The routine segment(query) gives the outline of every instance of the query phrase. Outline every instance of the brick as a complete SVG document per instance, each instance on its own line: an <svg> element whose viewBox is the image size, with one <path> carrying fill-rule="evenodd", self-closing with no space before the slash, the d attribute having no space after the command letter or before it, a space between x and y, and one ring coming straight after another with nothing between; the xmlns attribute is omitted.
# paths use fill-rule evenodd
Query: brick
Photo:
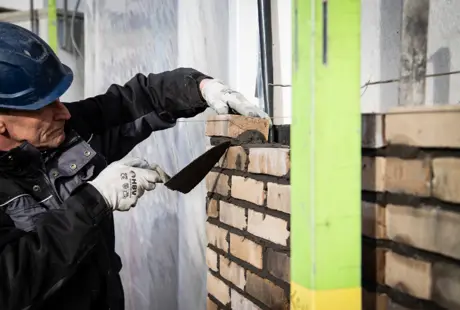
<svg viewBox="0 0 460 310"><path fill-rule="evenodd" d="M212 218L216 218L219 216L218 209L218 201L214 199L208 199L207 210L207 216Z"/></svg>
<svg viewBox="0 0 460 310"><path fill-rule="evenodd" d="M209 297L207 297L206 308L206 310L218 310L218 305L213 302Z"/></svg>
<svg viewBox="0 0 460 310"><path fill-rule="evenodd" d="M385 136L389 144L401 144L422 147L460 147L460 122L458 121L460 116L460 109L458 105L439 105L435 106L400 107L389 110L385 117Z"/></svg>
<svg viewBox="0 0 460 310"><path fill-rule="evenodd" d="M231 303L232 309L239 310L261 310L261 309L249 300L240 294L236 291L232 289L231 290Z"/></svg>
<svg viewBox="0 0 460 310"><path fill-rule="evenodd" d="M238 265L234 262L232 262L221 255L220 258L220 273L222 277L236 285L240 289L244 290L245 285L246 283L245 272L244 268Z"/></svg>
<svg viewBox="0 0 460 310"><path fill-rule="evenodd" d="M385 208L377 203L373 203L362 201L362 233L363 235L377 239L386 239L386 229L385 212Z"/></svg>
<svg viewBox="0 0 460 310"><path fill-rule="evenodd" d="M291 185L285 185L274 183L269 182L267 185L267 206L268 208L290 214L291 212Z"/></svg>
<svg viewBox="0 0 460 310"><path fill-rule="evenodd" d="M218 254L209 248L206 248L206 261L208 268L212 270L217 272L218 270L217 265L218 267Z"/></svg>
<svg viewBox="0 0 460 310"><path fill-rule="evenodd" d="M384 284L385 280L385 260L386 250L381 248L377 248L366 243L362 243L362 277L366 282L371 283L375 283Z"/></svg>
<svg viewBox="0 0 460 310"><path fill-rule="evenodd" d="M389 286L397 289L407 294L423 299L431 299L432 283L432 279L431 275L432 271L432 266L429 262L421 261L411 258L402 256L393 252L387 252L385 258L386 262L385 267L385 284Z"/></svg>
<svg viewBox="0 0 460 310"><path fill-rule="evenodd" d="M250 148L249 153L249 162L248 171L252 173L261 174L266 174L276 176L283 176L289 173L290 167L290 149L286 148Z"/></svg>
<svg viewBox="0 0 460 310"><path fill-rule="evenodd" d="M241 230L245 229L247 225L247 222L244 208L222 201L220 201L220 221L228 225L232 226Z"/></svg>
<svg viewBox="0 0 460 310"><path fill-rule="evenodd" d="M229 287L221 280L214 276L208 271L207 276L207 289L208 293L215 297L220 302L225 305L229 303L230 301L230 296Z"/></svg>
<svg viewBox="0 0 460 310"><path fill-rule="evenodd" d="M363 114L361 119L362 123L362 147L367 148L379 148L385 146L386 141L384 135L384 115L380 114Z"/></svg>
<svg viewBox="0 0 460 310"><path fill-rule="evenodd" d="M209 223L206 223L206 231L208 242L208 243L213 245L220 249L225 251L228 252L229 246L227 239L227 237L228 231L217 226Z"/></svg>
<svg viewBox="0 0 460 310"><path fill-rule="evenodd" d="M229 180L229 176L227 175L216 172L209 172L207 176L206 177L206 187L209 192L212 192L217 193L221 195L226 196L228 195L230 191Z"/></svg>
<svg viewBox="0 0 460 310"><path fill-rule="evenodd" d="M267 254L267 265L266 269L274 276L278 278L283 280L288 283L290 282L290 258L287 254L274 251L273 249L267 249L266 256Z"/></svg>
<svg viewBox="0 0 460 310"><path fill-rule="evenodd" d="M370 191L377 191L384 192L385 163L385 158L381 157L368 157L364 156L362 159L362 189Z"/></svg>
<svg viewBox="0 0 460 310"><path fill-rule="evenodd" d="M433 190L432 195L435 197L445 201L451 202L460 203L460 159L454 158L435 158L432 163L433 167L433 178L432 182Z"/></svg>
<svg viewBox="0 0 460 310"><path fill-rule="evenodd" d="M368 292L367 290L363 289L362 290L362 309L365 310L371 309L376 310L388 310L387 304L389 299L387 295L375 293L376 292Z"/></svg>
<svg viewBox="0 0 460 310"><path fill-rule="evenodd" d="M286 221L269 215L265 215L265 219L263 213L257 212L252 210L248 210L248 232L257 236L264 239L268 240L272 242L286 246L288 245L287 239L289 238L290 233L287 229L287 223Z"/></svg>
<svg viewBox="0 0 460 310"><path fill-rule="evenodd" d="M430 196L431 192L431 169L429 160L424 160L416 159L410 160L395 158L386 158L385 171L385 190L389 192L410 194L418 196Z"/></svg>
<svg viewBox="0 0 460 310"><path fill-rule="evenodd" d="M263 249L262 246L250 240L244 238L244 237L240 236L230 233L230 253L236 257L260 269L262 268L263 264L262 253Z"/></svg>
<svg viewBox="0 0 460 310"><path fill-rule="evenodd" d="M433 276L433 287L432 300L447 309L460 309L460 294L458 293L460 290L460 267L456 265L439 262L433 264L432 272Z"/></svg>
<svg viewBox="0 0 460 310"><path fill-rule="evenodd" d="M243 147L239 146L231 146L218 163L217 166L221 167L221 168L238 170L242 171L245 170L246 164L248 157L247 153L246 152Z"/></svg>
<svg viewBox="0 0 460 310"><path fill-rule="evenodd" d="M407 206L391 205L387 205L386 210L386 221L388 238L397 242L406 244L414 247L460 259L460 244L457 236L460 235L460 213L446 211L438 208L426 206L415 208Z"/></svg>
<svg viewBox="0 0 460 310"><path fill-rule="evenodd" d="M237 176L233 176L232 181L231 196L236 198L251 202L258 205L263 206L265 198L264 183L250 178L246 178Z"/></svg>
<svg viewBox="0 0 460 310"><path fill-rule="evenodd" d="M207 119L205 134L210 137L213 136L223 136L227 137L236 138L241 134L246 131L250 130L254 130L260 132L265 138L267 141L269 129L269 124L268 120L257 118L247 117L239 115L218 115L211 117Z"/></svg>
<svg viewBox="0 0 460 310"><path fill-rule="evenodd" d="M277 286L269 280L261 278L255 274L248 271L247 274L247 279L246 290L249 294L257 299L262 302L269 307L273 307L281 305L287 301L284 290Z"/></svg>

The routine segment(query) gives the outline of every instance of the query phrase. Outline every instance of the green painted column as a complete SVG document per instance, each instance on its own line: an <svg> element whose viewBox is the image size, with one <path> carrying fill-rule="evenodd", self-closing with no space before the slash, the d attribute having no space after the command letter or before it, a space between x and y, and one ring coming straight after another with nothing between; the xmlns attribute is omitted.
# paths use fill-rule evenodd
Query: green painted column
<svg viewBox="0 0 460 310"><path fill-rule="evenodd" d="M293 0L293 98L291 134L291 182L292 186L291 245L291 309L340 310L361 310L361 124L360 101L360 20L361 0Z"/></svg>
<svg viewBox="0 0 460 310"><path fill-rule="evenodd" d="M48 43L56 54L57 52L57 21L56 4L56 0L48 0L48 8L47 6L48 12Z"/></svg>

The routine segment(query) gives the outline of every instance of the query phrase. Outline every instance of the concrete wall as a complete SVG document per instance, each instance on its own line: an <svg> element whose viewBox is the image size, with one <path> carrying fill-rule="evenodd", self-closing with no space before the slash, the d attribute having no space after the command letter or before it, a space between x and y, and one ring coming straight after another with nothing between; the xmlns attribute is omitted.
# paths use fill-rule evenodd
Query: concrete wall
<svg viewBox="0 0 460 310"><path fill-rule="evenodd" d="M396 105L398 100L398 89L397 82L383 83L382 81L399 78L399 61L402 0L387 1L383 0L362 0L362 57L361 80L363 86L368 81L382 83L362 88L362 109L364 113L379 112L385 112L391 107ZM460 15L458 14L460 7L460 1L431 0L431 4L429 26L427 74L436 74L453 71L460 70ZM426 104L429 105L450 103L455 104L460 101L460 88L454 86L460 84L460 74L427 78L426 89Z"/></svg>

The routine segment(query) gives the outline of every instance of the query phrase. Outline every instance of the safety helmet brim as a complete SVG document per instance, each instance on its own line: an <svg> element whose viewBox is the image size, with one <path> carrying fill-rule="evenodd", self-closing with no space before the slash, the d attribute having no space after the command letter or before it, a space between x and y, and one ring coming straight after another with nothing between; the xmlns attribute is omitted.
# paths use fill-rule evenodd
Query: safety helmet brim
<svg viewBox="0 0 460 310"><path fill-rule="evenodd" d="M60 82L54 87L52 91L45 96L36 101L32 104L22 106L14 105L2 105L2 108L5 109L24 110L31 111L38 110L52 103L62 96L70 87L73 81L73 71L66 65L62 64L64 70L64 74Z"/></svg>

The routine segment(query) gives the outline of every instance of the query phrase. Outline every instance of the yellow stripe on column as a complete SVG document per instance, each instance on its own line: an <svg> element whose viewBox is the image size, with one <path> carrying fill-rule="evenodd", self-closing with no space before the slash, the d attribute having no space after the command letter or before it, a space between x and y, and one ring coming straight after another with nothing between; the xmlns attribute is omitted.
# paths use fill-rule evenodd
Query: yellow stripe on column
<svg viewBox="0 0 460 310"><path fill-rule="evenodd" d="M352 310L361 309L361 287L344 289L326 290L309 290L291 281L291 310L312 310L310 309L319 310Z"/></svg>

